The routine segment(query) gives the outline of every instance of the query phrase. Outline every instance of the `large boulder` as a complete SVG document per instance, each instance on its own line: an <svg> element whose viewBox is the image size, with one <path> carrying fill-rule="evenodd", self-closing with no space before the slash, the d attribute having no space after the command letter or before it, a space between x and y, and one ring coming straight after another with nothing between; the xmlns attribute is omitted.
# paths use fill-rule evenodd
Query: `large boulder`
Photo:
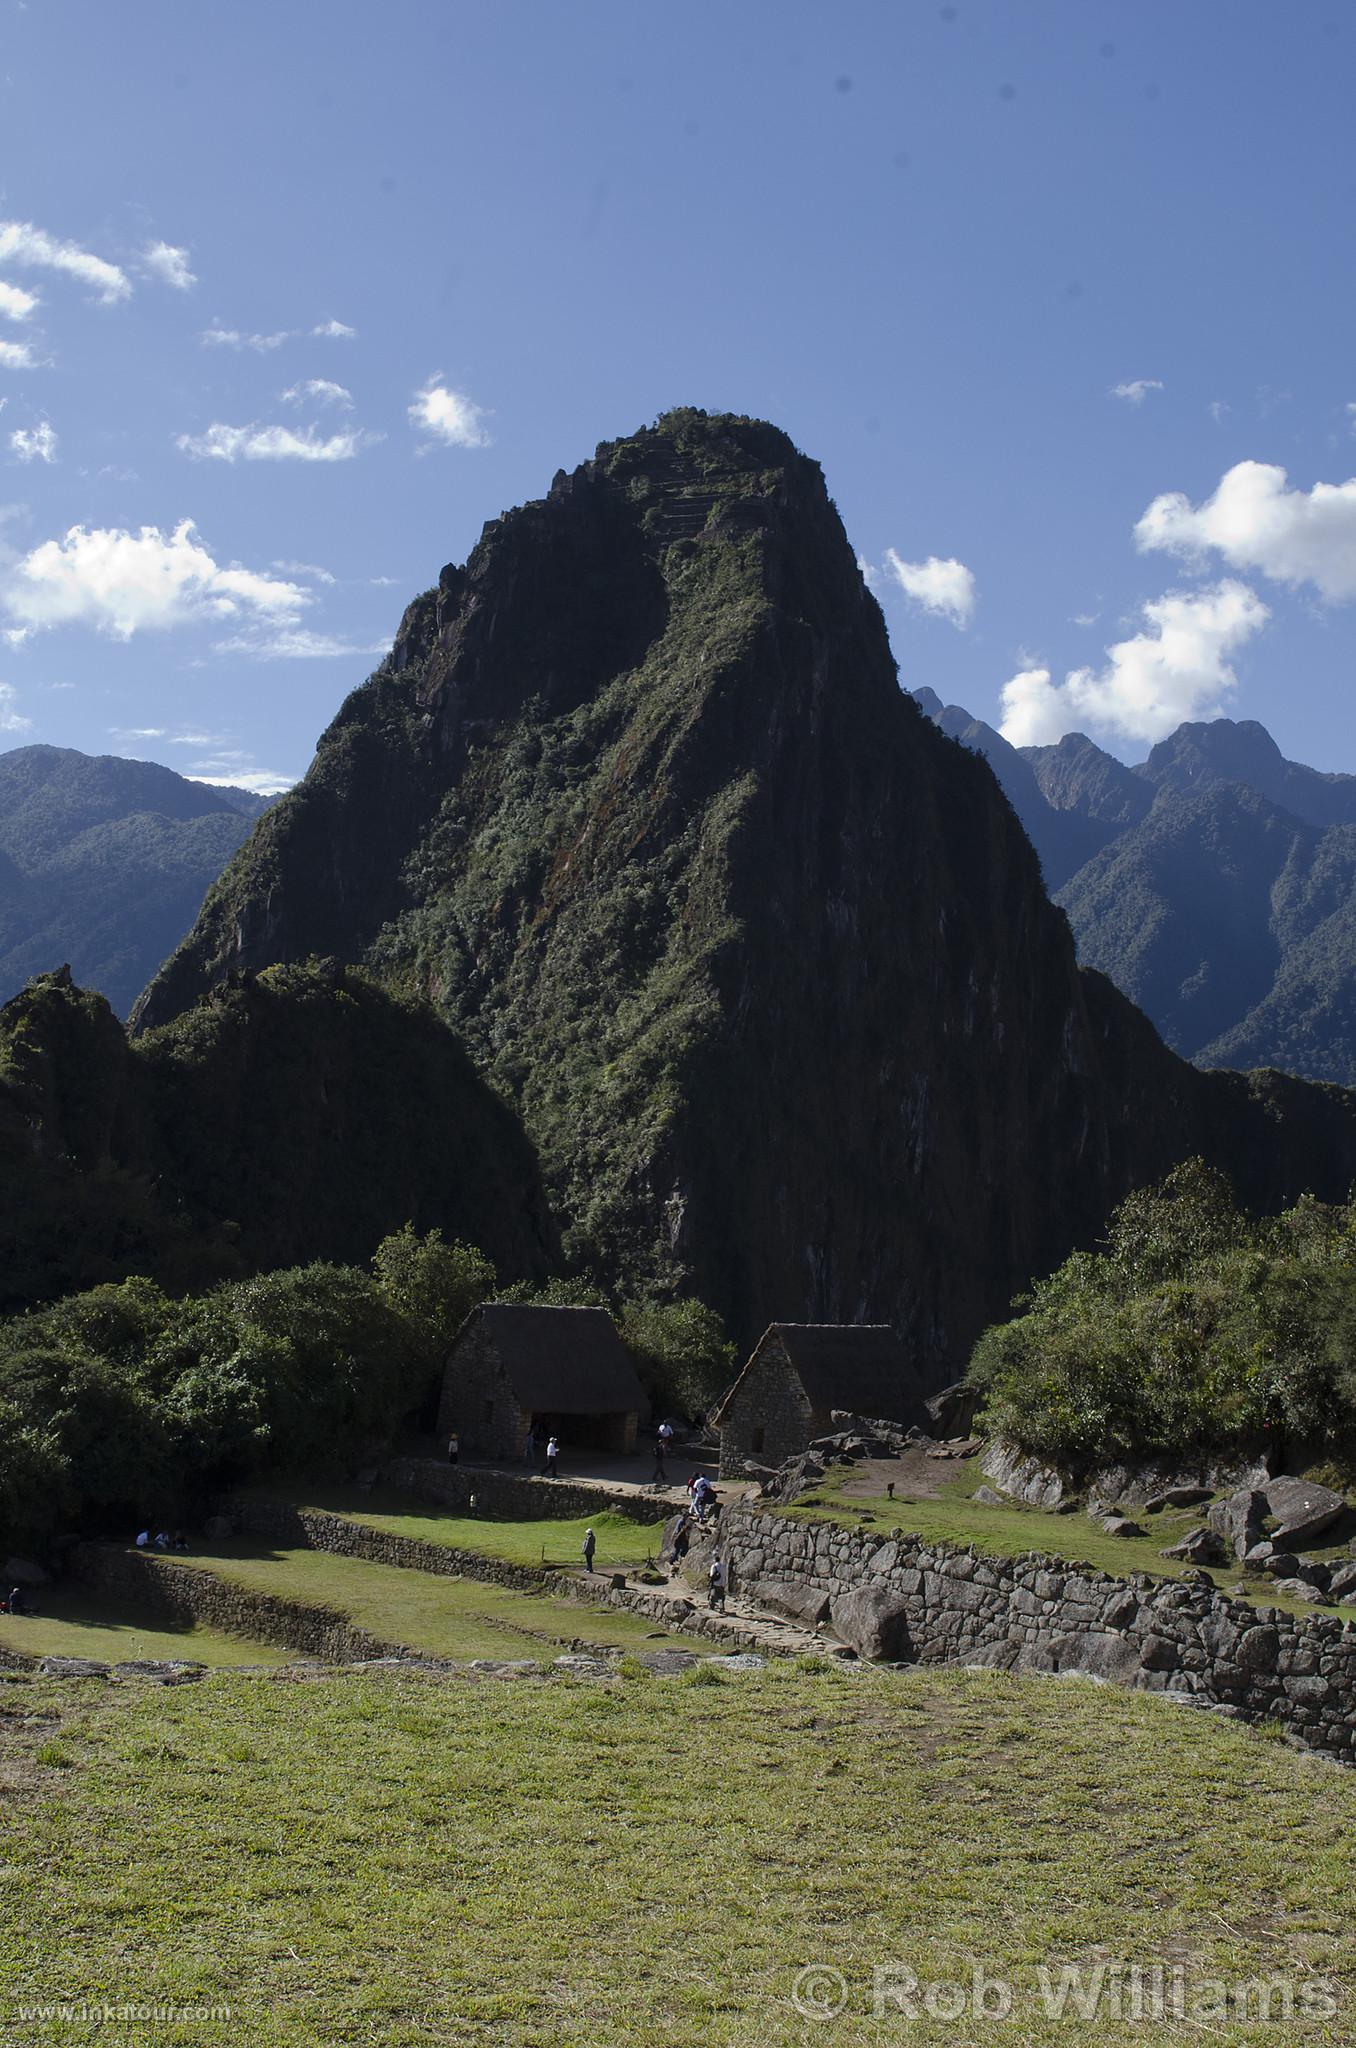
<svg viewBox="0 0 1356 2048"><path fill-rule="evenodd" d="M1161 1550L1159 1554L1165 1558L1183 1560L1201 1566L1224 1564L1227 1555L1224 1544L1219 1535L1208 1529L1193 1529L1173 1545Z"/></svg>
<svg viewBox="0 0 1356 2048"><path fill-rule="evenodd" d="M1011 1497L1039 1507L1053 1508L1063 1500L1066 1490L1065 1482L1059 1473L1013 1445L1000 1439L991 1444L981 1460L982 1469L998 1490Z"/></svg>
<svg viewBox="0 0 1356 2048"><path fill-rule="evenodd" d="M1268 1512L1266 1495L1256 1489L1243 1487L1211 1507L1207 1519L1210 1529L1228 1545L1237 1559L1242 1560L1261 1539L1264 1521Z"/></svg>
<svg viewBox="0 0 1356 2048"><path fill-rule="evenodd" d="M911 1659L913 1652L904 1597L883 1586L870 1586L855 1589L832 1600L830 1612L831 1625L835 1634L861 1658L871 1661L899 1662Z"/></svg>
<svg viewBox="0 0 1356 2048"><path fill-rule="evenodd" d="M1272 1536L1279 1545L1293 1549L1303 1548L1333 1526L1346 1510L1343 1496L1326 1487L1289 1475L1281 1475L1266 1482L1263 1490L1267 1511L1277 1524Z"/></svg>
<svg viewBox="0 0 1356 2048"><path fill-rule="evenodd" d="M748 1590L758 1603L810 1627L816 1627L827 1619L830 1606L829 1596L801 1580L790 1578L757 1579Z"/></svg>

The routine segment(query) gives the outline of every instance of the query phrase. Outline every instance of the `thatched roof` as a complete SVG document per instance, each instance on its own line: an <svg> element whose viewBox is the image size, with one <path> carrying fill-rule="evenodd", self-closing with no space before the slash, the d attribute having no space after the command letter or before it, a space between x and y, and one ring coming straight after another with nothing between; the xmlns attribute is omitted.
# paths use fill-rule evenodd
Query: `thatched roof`
<svg viewBox="0 0 1356 2048"><path fill-rule="evenodd" d="M648 1413L649 1402L610 1315L603 1308L526 1305L490 1302L473 1309L454 1343L452 1356L477 1324L489 1339L522 1408L535 1413L589 1414Z"/></svg>
<svg viewBox="0 0 1356 2048"><path fill-rule="evenodd" d="M814 1410L826 1413L836 1408L869 1418L906 1422L912 1419L922 1400L919 1379L891 1325L818 1325L775 1323L769 1326L712 1419L718 1425L766 1345L778 1338Z"/></svg>

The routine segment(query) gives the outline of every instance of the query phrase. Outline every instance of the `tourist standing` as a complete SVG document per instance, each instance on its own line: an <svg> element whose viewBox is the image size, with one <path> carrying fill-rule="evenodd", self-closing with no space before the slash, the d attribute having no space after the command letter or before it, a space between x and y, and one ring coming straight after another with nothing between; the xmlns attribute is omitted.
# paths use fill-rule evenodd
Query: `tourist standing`
<svg viewBox="0 0 1356 2048"><path fill-rule="evenodd" d="M459 1461L459 1432L454 1429L449 1435L447 1451L447 1462L454 1467Z"/></svg>
<svg viewBox="0 0 1356 2048"><path fill-rule="evenodd" d="M560 1448L556 1435L552 1433L547 1441L544 1471L544 1475L554 1478L558 1476L558 1460Z"/></svg>
<svg viewBox="0 0 1356 2048"><path fill-rule="evenodd" d="M590 1526L586 1530L582 1551L586 1571L592 1574L594 1569L594 1558L596 1547L595 1531Z"/></svg>
<svg viewBox="0 0 1356 2048"><path fill-rule="evenodd" d="M709 1596L709 1608L724 1612L726 1588L724 1569L719 1558L713 1558L708 1572Z"/></svg>

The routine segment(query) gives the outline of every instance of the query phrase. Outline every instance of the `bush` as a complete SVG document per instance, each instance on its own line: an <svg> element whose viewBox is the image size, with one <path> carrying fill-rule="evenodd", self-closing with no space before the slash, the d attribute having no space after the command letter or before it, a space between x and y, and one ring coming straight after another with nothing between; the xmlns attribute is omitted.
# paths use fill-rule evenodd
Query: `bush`
<svg viewBox="0 0 1356 2048"><path fill-rule="evenodd" d="M984 1393L986 1426L1069 1472L1116 1460L1240 1451L1287 1439L1310 1455L1321 1446L1342 1452L1356 1432L1356 1206L1326 1207L1307 1197L1280 1218L1251 1221L1238 1210L1223 1178L1196 1161L1176 1170L1159 1187L1134 1194L1116 1211L1101 1255L1078 1253L1016 1305L1022 1313L982 1335L968 1377Z"/></svg>

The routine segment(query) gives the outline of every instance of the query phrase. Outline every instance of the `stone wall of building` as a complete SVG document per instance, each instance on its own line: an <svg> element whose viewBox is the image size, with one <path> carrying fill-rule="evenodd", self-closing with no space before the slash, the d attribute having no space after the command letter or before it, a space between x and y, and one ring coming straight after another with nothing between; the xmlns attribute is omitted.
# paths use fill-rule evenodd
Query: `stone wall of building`
<svg viewBox="0 0 1356 2048"><path fill-rule="evenodd" d="M1252 1721L1274 1720L1310 1748L1356 1763L1356 1625L1331 1616L1298 1617L1222 1595L1203 1575L1161 1582L1141 1573L1124 1579L1043 1556L991 1557L896 1532L887 1538L740 1504L723 1511L717 1543L733 1587L804 1620L822 1621L859 1653L909 1662L983 1664L1020 1671L1075 1672L1180 1697Z"/></svg>
<svg viewBox="0 0 1356 2048"><path fill-rule="evenodd" d="M774 1334L763 1344L720 1417L720 1477L741 1478L747 1460L773 1468L803 1451L817 1431L813 1409L786 1355L782 1340Z"/></svg>
<svg viewBox="0 0 1356 2048"><path fill-rule="evenodd" d="M489 1329L480 1317L473 1317L459 1338L446 1366L438 1422L439 1435L446 1438L454 1428L459 1432L463 1453L478 1457L511 1460L522 1456L532 1418L520 1407L502 1367Z"/></svg>

